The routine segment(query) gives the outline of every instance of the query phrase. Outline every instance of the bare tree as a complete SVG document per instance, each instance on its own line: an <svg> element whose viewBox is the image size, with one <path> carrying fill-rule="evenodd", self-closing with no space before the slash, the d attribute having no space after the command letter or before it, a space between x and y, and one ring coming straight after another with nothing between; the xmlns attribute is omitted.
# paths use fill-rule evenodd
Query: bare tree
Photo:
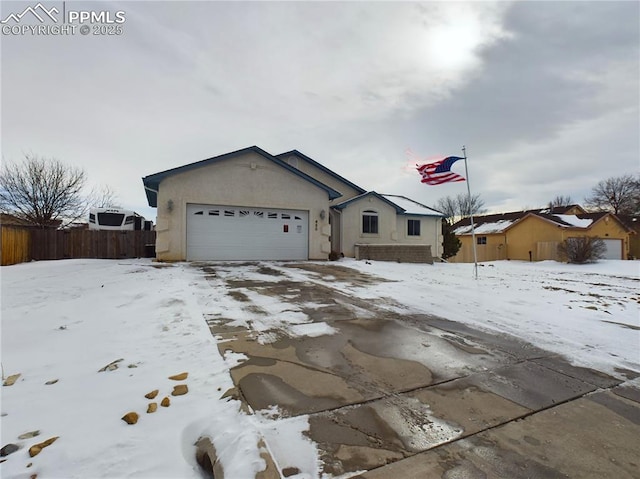
<svg viewBox="0 0 640 479"><path fill-rule="evenodd" d="M472 195L470 199L467 194L460 193L455 197L447 196L438 200L434 208L444 214L454 222L460 219L472 215L485 213L484 203L479 194Z"/></svg>
<svg viewBox="0 0 640 479"><path fill-rule="evenodd" d="M90 193L89 198L89 203L92 207L99 208L113 207L114 208L120 208L119 200L117 195L113 189L106 185L102 185L99 190L94 190Z"/></svg>
<svg viewBox="0 0 640 479"><path fill-rule="evenodd" d="M446 215L446 217L452 219L458 215L458 205L455 198L447 196L439 199L434 207L438 211Z"/></svg>
<svg viewBox="0 0 640 479"><path fill-rule="evenodd" d="M81 169L69 166L55 159L42 158L32 155L25 155L25 161L19 164L10 162L4 164L0 176L0 211L13 215L29 223L42 228L55 227L71 222L85 215L88 204L87 199L82 193L86 183L86 173Z"/></svg>
<svg viewBox="0 0 640 479"><path fill-rule="evenodd" d="M579 264L598 261L596 260L603 258L606 251L606 245L601 239L592 237L574 237L568 238L558 245L558 252L561 259L570 263L575 263Z"/></svg>
<svg viewBox="0 0 640 479"><path fill-rule="evenodd" d="M585 198L585 204L590 208L601 211L610 211L616 214L629 215L640 214L640 177L636 178L633 175L628 174L618 177L613 177L599 182L592 190L591 195Z"/></svg>
<svg viewBox="0 0 640 479"><path fill-rule="evenodd" d="M481 214L485 212L484 203L479 194L469 196L465 194L458 194L456 198L458 205L458 210L461 217L466 217L472 215Z"/></svg>
<svg viewBox="0 0 640 479"><path fill-rule="evenodd" d="M549 209L553 211L554 208L559 207L564 207L569 206L573 204L573 199L569 196L557 195L553 200L549 202Z"/></svg>

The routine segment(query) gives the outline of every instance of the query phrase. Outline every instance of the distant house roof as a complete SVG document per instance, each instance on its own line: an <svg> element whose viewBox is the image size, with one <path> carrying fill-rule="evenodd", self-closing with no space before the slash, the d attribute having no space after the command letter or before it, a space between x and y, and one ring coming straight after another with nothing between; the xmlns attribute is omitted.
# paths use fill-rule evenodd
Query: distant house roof
<svg viewBox="0 0 640 479"><path fill-rule="evenodd" d="M422 204L403 196L395 195L380 194L374 191L371 191L357 196L338 204L334 205L333 207L339 210L343 209L350 204L366 197L372 196L379 199L395 209L397 214L406 215L412 215L438 217L445 217L445 215Z"/></svg>
<svg viewBox="0 0 640 479"><path fill-rule="evenodd" d="M640 232L640 216L626 215L617 215L621 222L628 228L636 232Z"/></svg>
<svg viewBox="0 0 640 479"><path fill-rule="evenodd" d="M504 232L511 227L528 216L533 215L544 220L555 224L559 227L568 228L572 228L587 229L607 215L611 215L623 226L628 229L619 219L610 213L606 212L582 213L574 215L568 215L563 213L578 205L572 205L568 207L554 208L553 211L546 209L538 209L479 216L474 216L474 226L476 234L499 234ZM452 231L457 235L471 235L472 231L470 218L465 218L452 225ZM578 207L583 211L582 207Z"/></svg>
<svg viewBox="0 0 640 479"><path fill-rule="evenodd" d="M0 213L0 224L8 226L32 226L32 224L27 221L17 217L11 214L5 213Z"/></svg>
<svg viewBox="0 0 640 479"><path fill-rule="evenodd" d="M320 182L276 157L256 146L252 146L246 148L214 157L167 170L152 174L142 178L149 206L153 207L157 207L157 199L158 189L162 181L170 176L213 164L225 160L241 156L249 152L254 152L271 161L294 174L322 189L326 191L330 199L339 198L343 194Z"/></svg>
<svg viewBox="0 0 640 479"><path fill-rule="evenodd" d="M348 185L357 191L361 194L366 192L366 190L344 178L333 171L297 150L295 149L290 151L276 155L277 158L281 158L293 155L300 158L324 172L336 179Z"/></svg>

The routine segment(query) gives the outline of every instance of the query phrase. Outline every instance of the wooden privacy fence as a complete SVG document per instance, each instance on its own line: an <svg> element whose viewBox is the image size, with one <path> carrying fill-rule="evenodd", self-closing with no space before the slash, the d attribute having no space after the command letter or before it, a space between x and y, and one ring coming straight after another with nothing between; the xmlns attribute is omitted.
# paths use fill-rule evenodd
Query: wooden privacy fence
<svg viewBox="0 0 640 479"><path fill-rule="evenodd" d="M2 225L1 249L2 253L2 266L32 260L47 260L81 258L116 259L123 258L150 257L155 257L155 231L104 231L73 229L69 230L38 229L30 228L14 228Z"/></svg>
<svg viewBox="0 0 640 479"><path fill-rule="evenodd" d="M2 226L0 232L1 266L26 262L31 260L30 250L31 246L31 238L30 229L20 227Z"/></svg>

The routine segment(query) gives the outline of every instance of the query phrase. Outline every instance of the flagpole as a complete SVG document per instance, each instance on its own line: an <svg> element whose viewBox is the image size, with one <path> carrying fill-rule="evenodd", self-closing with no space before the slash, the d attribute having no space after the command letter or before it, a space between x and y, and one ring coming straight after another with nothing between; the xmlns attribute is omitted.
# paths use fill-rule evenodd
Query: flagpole
<svg viewBox="0 0 640 479"><path fill-rule="evenodd" d="M476 240L474 222L472 206L472 202L470 190L470 185L467 161L466 148L463 144L462 150L465 164L465 168L466 180L468 192L468 200L470 217L472 234L472 240L474 260L474 279L478 280L478 267L477 263Z"/></svg>

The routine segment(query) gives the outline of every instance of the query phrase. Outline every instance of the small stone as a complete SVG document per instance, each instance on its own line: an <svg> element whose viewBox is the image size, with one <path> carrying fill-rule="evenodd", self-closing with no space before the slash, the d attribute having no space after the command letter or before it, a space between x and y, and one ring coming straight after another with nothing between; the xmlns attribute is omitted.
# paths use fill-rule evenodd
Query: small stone
<svg viewBox="0 0 640 479"><path fill-rule="evenodd" d="M27 468L28 468L32 467L33 463L31 462L27 464L26 467Z"/></svg>
<svg viewBox="0 0 640 479"><path fill-rule="evenodd" d="M231 387L219 398L221 399L228 398L236 400L238 400L240 397L239 393L236 387Z"/></svg>
<svg viewBox="0 0 640 479"><path fill-rule="evenodd" d="M182 372L184 373L177 374L169 377L168 379L177 381L181 381L185 380L188 376L188 372Z"/></svg>
<svg viewBox="0 0 640 479"><path fill-rule="evenodd" d="M126 414L121 418L121 419L125 421L127 424L132 425L137 423L139 416L136 412L130 412Z"/></svg>
<svg viewBox="0 0 640 479"><path fill-rule="evenodd" d="M18 436L18 440L19 439L23 440L32 438L37 436L41 433L40 432L39 430L36 430L28 432L22 434Z"/></svg>
<svg viewBox="0 0 640 479"><path fill-rule="evenodd" d="M166 397L162 399L161 404L162 407L169 407L170 405L170 398L168 397Z"/></svg>
<svg viewBox="0 0 640 479"><path fill-rule="evenodd" d="M5 381L4 380L3 386L12 386L17 380L21 375L21 373L20 373L9 376Z"/></svg>
<svg viewBox="0 0 640 479"><path fill-rule="evenodd" d="M154 413L157 409L157 403L155 402L151 402L153 403L149 403L147 411L147 413Z"/></svg>
<svg viewBox="0 0 640 479"><path fill-rule="evenodd" d="M32 474L30 477L30 479L37 479L37 474Z"/></svg>
<svg viewBox="0 0 640 479"><path fill-rule="evenodd" d="M131 368L136 368L139 367L135 364L130 364L126 367Z"/></svg>
<svg viewBox="0 0 640 479"><path fill-rule="evenodd" d="M57 379L53 379L55 380L50 380L45 383L45 385L52 385L58 382L59 380Z"/></svg>
<svg viewBox="0 0 640 479"><path fill-rule="evenodd" d="M41 443L40 443L33 446L29 449L29 453L30 457L34 457L35 456L41 452L41 450L50 445L58 439L58 437L53 437Z"/></svg>
<svg viewBox="0 0 640 479"><path fill-rule="evenodd" d="M0 450L0 457L4 457L7 456L20 449L20 446L10 443L3 446Z"/></svg>
<svg viewBox="0 0 640 479"><path fill-rule="evenodd" d="M175 386L172 392L172 396L177 396L184 395L188 393L188 388L186 384L183 384Z"/></svg>
<svg viewBox="0 0 640 479"><path fill-rule="evenodd" d="M125 359L121 358L120 359L113 361L102 368L97 371L99 372L112 371L118 368L118 363L124 360Z"/></svg>
<svg viewBox="0 0 640 479"><path fill-rule="evenodd" d="M149 399L153 399L158 395L159 391L158 389L157 389L150 392L145 395L145 398Z"/></svg>
<svg viewBox="0 0 640 479"><path fill-rule="evenodd" d="M285 477L289 477L300 473L301 471L296 467L287 467L283 469L282 470L283 476Z"/></svg>

